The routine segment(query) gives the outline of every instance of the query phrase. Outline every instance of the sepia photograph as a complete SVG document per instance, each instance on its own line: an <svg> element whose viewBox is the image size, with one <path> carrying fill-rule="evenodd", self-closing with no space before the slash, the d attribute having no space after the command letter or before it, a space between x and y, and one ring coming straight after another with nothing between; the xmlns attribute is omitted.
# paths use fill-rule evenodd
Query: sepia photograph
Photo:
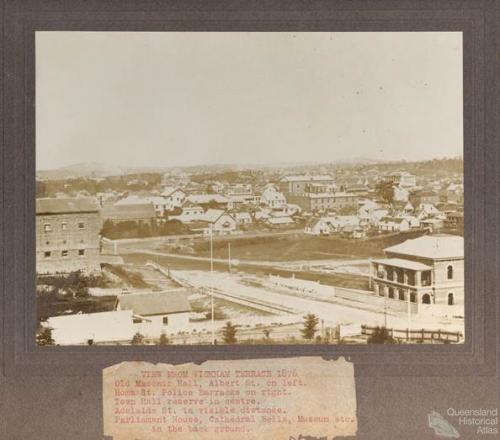
<svg viewBox="0 0 500 440"><path fill-rule="evenodd" d="M464 344L464 269L463 56L462 32L126 32L36 31L36 252L37 344L41 346L150 345L413 344Z"/></svg>

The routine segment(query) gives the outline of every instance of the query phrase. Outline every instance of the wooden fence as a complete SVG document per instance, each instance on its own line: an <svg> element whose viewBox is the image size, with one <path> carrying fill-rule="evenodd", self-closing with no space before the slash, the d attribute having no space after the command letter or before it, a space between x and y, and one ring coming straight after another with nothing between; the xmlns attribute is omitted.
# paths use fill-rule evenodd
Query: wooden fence
<svg viewBox="0 0 500 440"><path fill-rule="evenodd" d="M455 332L438 329L439 330L417 329L401 329L387 328L388 334L395 339L413 340L420 341L446 341L458 343L462 340L463 336L462 332ZM372 335L377 327L371 326L361 325L361 334L368 336Z"/></svg>

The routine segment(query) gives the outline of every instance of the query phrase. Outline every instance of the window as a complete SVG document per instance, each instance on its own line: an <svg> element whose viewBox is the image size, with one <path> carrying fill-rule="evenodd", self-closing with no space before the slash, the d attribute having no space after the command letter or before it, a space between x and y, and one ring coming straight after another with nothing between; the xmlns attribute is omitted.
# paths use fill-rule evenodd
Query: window
<svg viewBox="0 0 500 440"><path fill-rule="evenodd" d="M447 278L449 279L453 279L453 268L450 264L447 268Z"/></svg>
<svg viewBox="0 0 500 440"><path fill-rule="evenodd" d="M163 323L164 325L168 325L168 317L163 317Z"/></svg>
<svg viewBox="0 0 500 440"><path fill-rule="evenodd" d="M422 297L422 303L425 304L430 304L430 295L428 294L424 294Z"/></svg>
<svg viewBox="0 0 500 440"><path fill-rule="evenodd" d="M403 290L399 290L398 297L399 300L405 300L405 295Z"/></svg>
<svg viewBox="0 0 500 440"><path fill-rule="evenodd" d="M47 224L49 223L45 224L44 225L44 232L51 232L52 230L51 224Z"/></svg>
<svg viewBox="0 0 500 440"><path fill-rule="evenodd" d="M80 256L84 256L85 254L85 250L83 249L79 249L78 251L78 255Z"/></svg>
<svg viewBox="0 0 500 440"><path fill-rule="evenodd" d="M416 302L416 296L414 292L411 292L410 295L410 301L412 302Z"/></svg>
<svg viewBox="0 0 500 440"><path fill-rule="evenodd" d="M61 226L62 230L67 230L68 228L68 224L66 222L62 222Z"/></svg>
<svg viewBox="0 0 500 440"><path fill-rule="evenodd" d="M389 289L389 293L388 294L389 298L394 298L394 290L391 286Z"/></svg>
<svg viewBox="0 0 500 440"><path fill-rule="evenodd" d="M49 251L45 251L44 254L44 258L50 258L51 256L51 252Z"/></svg>
<svg viewBox="0 0 500 440"><path fill-rule="evenodd" d="M454 297L453 293L449 293L448 296L448 304L449 306L454 305Z"/></svg>
<svg viewBox="0 0 500 440"><path fill-rule="evenodd" d="M67 257L68 255L68 250L62 250L61 252L61 256L63 257Z"/></svg>
<svg viewBox="0 0 500 440"><path fill-rule="evenodd" d="M45 243L46 245L50 245L50 241L46 241Z"/></svg>
<svg viewBox="0 0 500 440"><path fill-rule="evenodd" d="M78 224L78 228L80 229L84 229L85 227L85 226L84 222L79 222Z"/></svg>

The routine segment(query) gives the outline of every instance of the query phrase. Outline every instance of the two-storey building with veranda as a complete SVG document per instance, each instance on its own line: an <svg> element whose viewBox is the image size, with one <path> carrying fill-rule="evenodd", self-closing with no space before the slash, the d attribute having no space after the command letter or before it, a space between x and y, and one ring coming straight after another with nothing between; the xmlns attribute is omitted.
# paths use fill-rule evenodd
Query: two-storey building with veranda
<svg viewBox="0 0 500 440"><path fill-rule="evenodd" d="M386 258L376 259L371 260L371 274L370 278L373 290L375 294L397 300L408 301L418 304L455 305L463 305L464 299L464 242L463 237L454 235L439 234L424 236L406 241L397 245L385 249Z"/></svg>
<svg viewBox="0 0 500 440"><path fill-rule="evenodd" d="M99 202L93 198L37 198L36 203L36 263L37 273L54 273L58 272L65 273L78 270L89 272L100 269L100 232L102 225Z"/></svg>

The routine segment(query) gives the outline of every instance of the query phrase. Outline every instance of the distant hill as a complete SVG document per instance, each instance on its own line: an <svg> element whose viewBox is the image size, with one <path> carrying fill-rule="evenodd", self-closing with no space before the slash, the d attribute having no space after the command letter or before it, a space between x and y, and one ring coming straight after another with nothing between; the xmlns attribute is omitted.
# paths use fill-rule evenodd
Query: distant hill
<svg viewBox="0 0 500 440"><path fill-rule="evenodd" d="M79 163L49 170L41 170L37 171L37 177L44 179L63 179L70 178L93 177L103 177L121 175L125 174L127 172L122 167L105 164L97 162L86 162L84 163Z"/></svg>

